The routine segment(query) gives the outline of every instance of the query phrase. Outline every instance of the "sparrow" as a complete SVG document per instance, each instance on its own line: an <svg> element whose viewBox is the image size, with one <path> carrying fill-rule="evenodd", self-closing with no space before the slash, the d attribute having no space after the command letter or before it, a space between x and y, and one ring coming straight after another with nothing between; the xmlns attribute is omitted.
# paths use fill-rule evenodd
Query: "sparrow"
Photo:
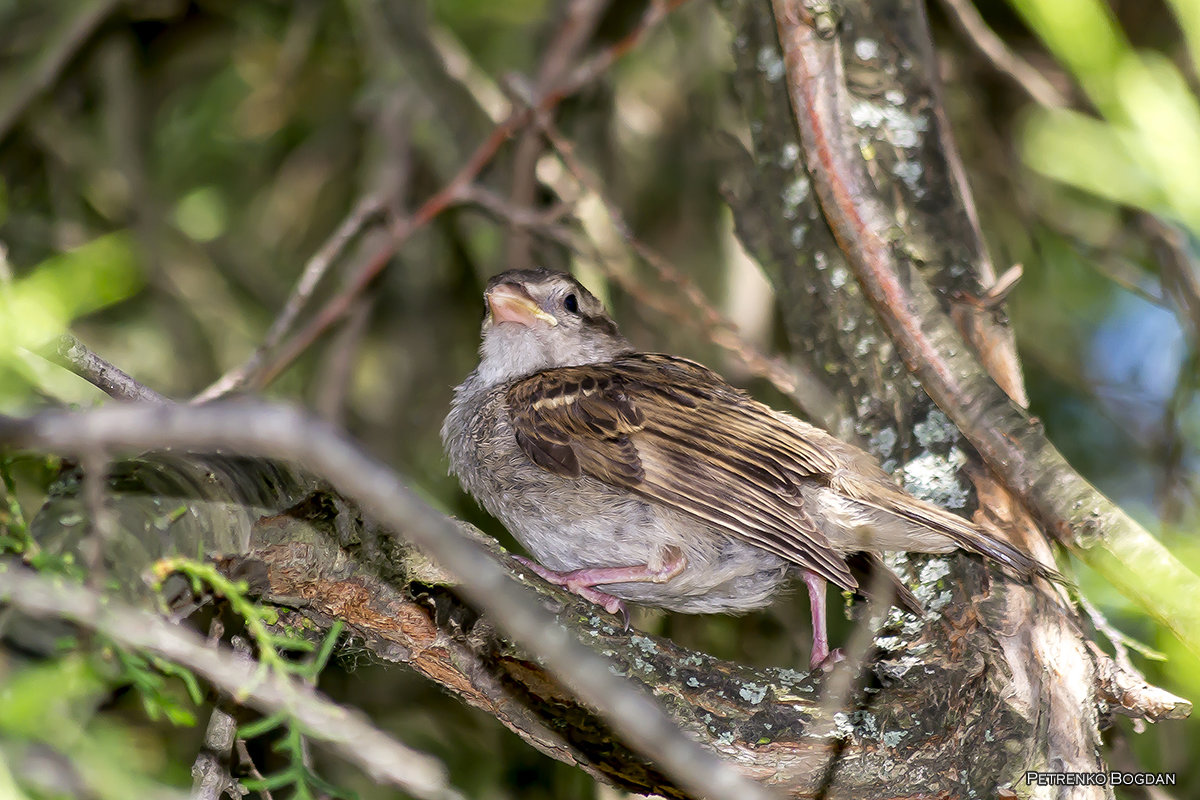
<svg viewBox="0 0 1200 800"><path fill-rule="evenodd" d="M799 573L809 592L813 634L811 664L816 668L831 658L826 627L826 581L857 594L867 590L863 569L880 570L892 584L891 603L921 616L920 602L878 556L887 550L945 554L958 548L990 558L1023 578L1057 573L965 519L905 493L868 453L788 414L758 402L708 368L684 358L634 351L598 299L567 273L536 269L506 271L487 282L479 365L457 388L441 433L450 468L465 490L504 525L535 560L521 560L541 577L628 619L625 601L685 613L738 613L765 606Z"/></svg>

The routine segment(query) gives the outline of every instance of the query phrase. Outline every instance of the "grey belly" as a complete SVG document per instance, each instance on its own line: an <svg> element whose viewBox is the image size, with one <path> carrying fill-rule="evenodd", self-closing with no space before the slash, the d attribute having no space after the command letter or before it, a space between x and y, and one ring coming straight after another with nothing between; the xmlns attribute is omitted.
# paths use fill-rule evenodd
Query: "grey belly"
<svg viewBox="0 0 1200 800"><path fill-rule="evenodd" d="M599 589L631 602L686 613L707 613L745 611L767 605L789 579L789 563L763 550L726 535L690 517L625 492L619 492L592 478L569 479L547 473L533 485L526 483L519 495L503 496L491 511L540 564L557 571L664 563L673 547L686 557L686 568L666 583L636 582L602 585ZM559 509L558 513L547 513L547 507Z"/></svg>

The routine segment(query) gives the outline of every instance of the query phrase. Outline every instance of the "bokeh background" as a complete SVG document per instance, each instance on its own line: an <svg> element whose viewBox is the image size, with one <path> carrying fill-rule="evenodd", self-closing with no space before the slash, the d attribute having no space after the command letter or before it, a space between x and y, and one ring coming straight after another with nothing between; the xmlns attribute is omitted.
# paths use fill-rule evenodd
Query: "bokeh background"
<svg viewBox="0 0 1200 800"><path fill-rule="evenodd" d="M401 219L444 185L493 127L489 106L532 81L563 11L550 0L389 2L297 0L0 0L0 405L7 414L49 404L91 405L106 400L96 389L35 354L64 330L157 391L182 400L197 393L254 351L308 261L362 197L385 196L383 219ZM1192 305L1200 215L1200 3L982 0L975 6L1005 44L1035 67L1062 108L1042 106L984 55L938 2L929 8L951 116L994 260L1024 267L1008 306L1036 415L1074 466L1151 530L1192 569L1200 569L1198 453L1200 438L1199 306ZM505 537L448 479L437 433L454 385L473 367L484 280L509 265L572 268L605 299L635 345L702 359L776 404L787 402L697 332L614 285L563 235L607 217L591 202L521 231L483 200L451 207L407 239L349 316L264 387L265 394L302 403L343 424L438 506ZM731 137L743 136L746 123L730 87L732 32L712 1L692 0L557 111L557 122L641 242L665 256L762 347L786 353L769 286L737 244L720 190ZM585 775L534 753L501 727L404 671L345 657L321 679L323 690L366 709L381 726L442 758L471 797L592 797L603 793ZM728 659L777 664L800 659L805 604L787 602L743 620L642 616L638 623ZM1151 682L1194 700L1200 696L1200 663L1147 614L1076 563L1082 591L1135 645L1134 658ZM135 701L116 695L89 711L80 724L117 726L145 772L184 785L201 729L148 720ZM1178 772L1174 797L1200 797L1200 721L1169 722L1140 733L1122 719L1108 735L1113 767ZM5 496L33 514L53 474L43 461L5 458ZM384 244L387 229L376 222L348 247L317 292L317 307ZM616 1L605 13L587 49L599 50L637 26L646 4ZM519 141L504 145L479 181L503 201L511 195ZM328 780L368 797L386 797L362 776L316 753L317 768ZM658 280L616 236L603 250L649 286ZM20 740L21 726L0 710L0 746ZM23 675L0 653L0 689ZM533 205L553 209L558 199L536 189ZM0 523L14 521L11 501Z"/></svg>

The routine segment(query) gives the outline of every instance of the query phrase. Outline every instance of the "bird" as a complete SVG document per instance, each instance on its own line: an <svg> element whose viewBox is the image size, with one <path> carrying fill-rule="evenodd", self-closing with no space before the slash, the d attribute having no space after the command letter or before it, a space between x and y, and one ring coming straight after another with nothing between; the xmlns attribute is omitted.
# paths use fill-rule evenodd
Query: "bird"
<svg viewBox="0 0 1200 800"><path fill-rule="evenodd" d="M635 351L597 298L568 273L544 269L504 271L487 281L478 365L456 389L441 434L450 469L465 490L506 527L532 557L520 560L538 575L628 620L627 602L684 613L740 613L765 606L798 575L808 588L813 636L810 666L827 667L841 655L829 648L826 620L826 582L859 594L869 591L863 570L881 574L891 583L890 602L919 616L924 612L916 596L880 559L884 551L946 553L959 549L984 556L1023 579L1058 573L970 521L905 492L867 452L789 414L758 401L705 366L682 357Z"/></svg>

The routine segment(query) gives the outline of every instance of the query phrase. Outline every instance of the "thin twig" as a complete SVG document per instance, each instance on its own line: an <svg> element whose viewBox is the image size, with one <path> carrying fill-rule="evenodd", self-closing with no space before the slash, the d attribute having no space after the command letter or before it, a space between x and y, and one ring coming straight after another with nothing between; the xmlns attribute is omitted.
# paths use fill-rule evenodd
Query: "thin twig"
<svg viewBox="0 0 1200 800"><path fill-rule="evenodd" d="M107 565L104 559L110 544L116 540L117 533L114 515L106 503L105 488L109 462L104 448L87 448L80 453L80 466L82 470L82 494L88 518L88 530L81 549L89 585L95 587L104 585L107 572Z"/></svg>
<svg viewBox="0 0 1200 800"><path fill-rule="evenodd" d="M871 574L864 613L843 650L844 661L834 665L829 679L825 684L817 720L825 735L838 738L839 743L844 743L838 724L839 715L849 716L850 703L866 681L866 659L877 634L885 620L895 592L885 576L876 571ZM821 776L815 797L824 797L832 786L836 776L838 760L843 748L835 745L817 774Z"/></svg>
<svg viewBox="0 0 1200 800"><path fill-rule="evenodd" d="M356 357L366 333L376 295L369 294L357 299L348 316L347 321L335 335L327 352L323 354L321 367L315 385L313 408L320 417L334 424L340 424L344 416L346 398L352 385L352 373Z"/></svg>
<svg viewBox="0 0 1200 800"><path fill-rule="evenodd" d="M570 212L570 208L565 204L558 204L546 209L513 206L509 201L492 191L478 184L472 184L463 191L462 202L474 204L480 209L507 223L513 227L534 232L572 250L575 246L569 231L561 222L562 218Z"/></svg>
<svg viewBox="0 0 1200 800"><path fill-rule="evenodd" d="M373 193L361 199L304 267L300 278L280 312L257 348L243 363L227 372L193 399L194 403L207 402L245 387L262 366L268 354L291 329L321 280L337 258L368 223L384 210L387 201L383 193Z"/></svg>
<svg viewBox="0 0 1200 800"><path fill-rule="evenodd" d="M541 59L533 88L533 96L539 97L549 93L566 77L567 71L589 39L607 5L607 0L571 0L566 5L563 20ZM510 205L516 208L530 208L535 201L536 175L536 163L543 149L540 132L536 127L529 127L521 135L515 149L512 172L512 186L509 196ZM506 263L513 268L522 268L531 265L531 239L526 229L516 228L511 231L507 248Z"/></svg>
<svg viewBox="0 0 1200 800"><path fill-rule="evenodd" d="M1177 310L1177 315L1193 343L1200 343L1200 275L1184 237L1172 226L1147 211L1135 211L1138 225L1152 241L1163 273L1161 281L1166 296L1172 298ZM1041 107L1049 109L1070 107L1071 103L1036 69L1008 47L998 35L989 27L969 0L942 0L943 5L967 38L997 70L1011 77L1026 94ZM1153 295L1142 290L1133 282L1121 280L1121 276L1101 270L1104 274L1124 288L1150 299ZM1100 261L1092 260L1093 266L1100 268Z"/></svg>
<svg viewBox="0 0 1200 800"><path fill-rule="evenodd" d="M1162 272L1161 282L1164 295L1172 300L1193 348L1200 347L1200 276L1185 235L1176 227L1147 212L1138 212L1138 221L1140 226L1152 239Z"/></svg>
<svg viewBox="0 0 1200 800"><path fill-rule="evenodd" d="M459 591L479 609L486 609L496 626L537 657L572 691L606 720L621 739L651 760L687 792L715 799L762 800L773 795L688 737L650 696L610 671L610 661L582 644L478 544L466 538L453 522L432 508L388 468L371 458L330 426L288 407L240 403L229 405L213 404L202 406L108 406L81 413L52 411L25 420L0 417L0 444L72 452L94 448L124 449L185 448L291 460L328 480L337 491L357 501L364 512L397 531L402 531L417 547L462 581ZM74 591L61 595L39 595L53 614L66 607L72 620L91 608L85 619L94 622L100 611L95 597L85 598ZM185 663L212 665L212 651L202 645L187 650ZM357 742L355 755L379 757L391 742ZM300 719L311 729L328 737L334 734L333 720ZM26 600L24 592L7 579L1 592ZM164 647L143 632L135 647ZM348 744L346 724L337 727L338 743ZM356 724L372 731L363 721L354 719ZM292 685L290 696L301 690Z"/></svg>
<svg viewBox="0 0 1200 800"><path fill-rule="evenodd" d="M245 794L244 787L230 774L229 765L236 737L237 721L227 706L231 704L228 695L222 695L213 706L206 729L203 744L194 761L191 770L193 781L191 800L218 800L225 792ZM218 649L224 626L219 615L213 617L206 642L210 648Z"/></svg>
<svg viewBox="0 0 1200 800"><path fill-rule="evenodd" d="M140 383L119 368L97 355L70 334L63 334L57 341L52 349L48 347L38 352L41 356L61 366L88 381L114 399L131 402L160 403L171 402L169 398Z"/></svg>
<svg viewBox="0 0 1200 800"><path fill-rule="evenodd" d="M618 60L635 47L647 33L655 28L671 13L688 0L652 0L638 24L626 35L576 68L568 78L539 107L539 113L548 110L567 96L573 94L605 72Z"/></svg>
<svg viewBox="0 0 1200 800"><path fill-rule="evenodd" d="M256 663L243 661L227 648L213 649L202 636L117 600L63 580L40 575L9 559L0 564L5 579L0 584L0 599L29 614L63 618L100 632L121 645L150 652L192 669L214 685L266 713L287 712L313 737L325 742L346 759L367 771L373 778L385 781L415 796L432 800L460 800L461 796L448 785L444 767L433 757L409 748L370 724L361 713L338 705L300 681L261 670Z"/></svg>
<svg viewBox="0 0 1200 800"><path fill-rule="evenodd" d="M1010 77L1020 88L1040 105L1049 108L1062 108L1070 105L1067 100L1036 68L1014 51L991 29L970 0L942 0L942 4L953 22L957 24L966 38L993 66L996 70Z"/></svg>
<svg viewBox="0 0 1200 800"><path fill-rule="evenodd" d="M266 779L252 759L244 739L239 738L236 742L236 752L240 763L244 766L250 777L263 783ZM266 800L273 800L273 796L271 792L265 788L258 790L259 796Z"/></svg>
<svg viewBox="0 0 1200 800"><path fill-rule="evenodd" d="M346 286L329 300L306 326L284 342L278 355L260 374L255 384L259 387L267 385L279 375L332 325L342 318L354 300L387 265L400 246L414 233L450 207L462 201L464 193L482 170L490 163L507 140L531 120L541 117L563 100L606 71L614 62L631 49L671 11L687 0L656 0L631 32L575 69L567 80L538 101L534 109L513 108L480 144L450 181L421 205L412 215L401 219L393 225L389 241L350 278Z"/></svg>

